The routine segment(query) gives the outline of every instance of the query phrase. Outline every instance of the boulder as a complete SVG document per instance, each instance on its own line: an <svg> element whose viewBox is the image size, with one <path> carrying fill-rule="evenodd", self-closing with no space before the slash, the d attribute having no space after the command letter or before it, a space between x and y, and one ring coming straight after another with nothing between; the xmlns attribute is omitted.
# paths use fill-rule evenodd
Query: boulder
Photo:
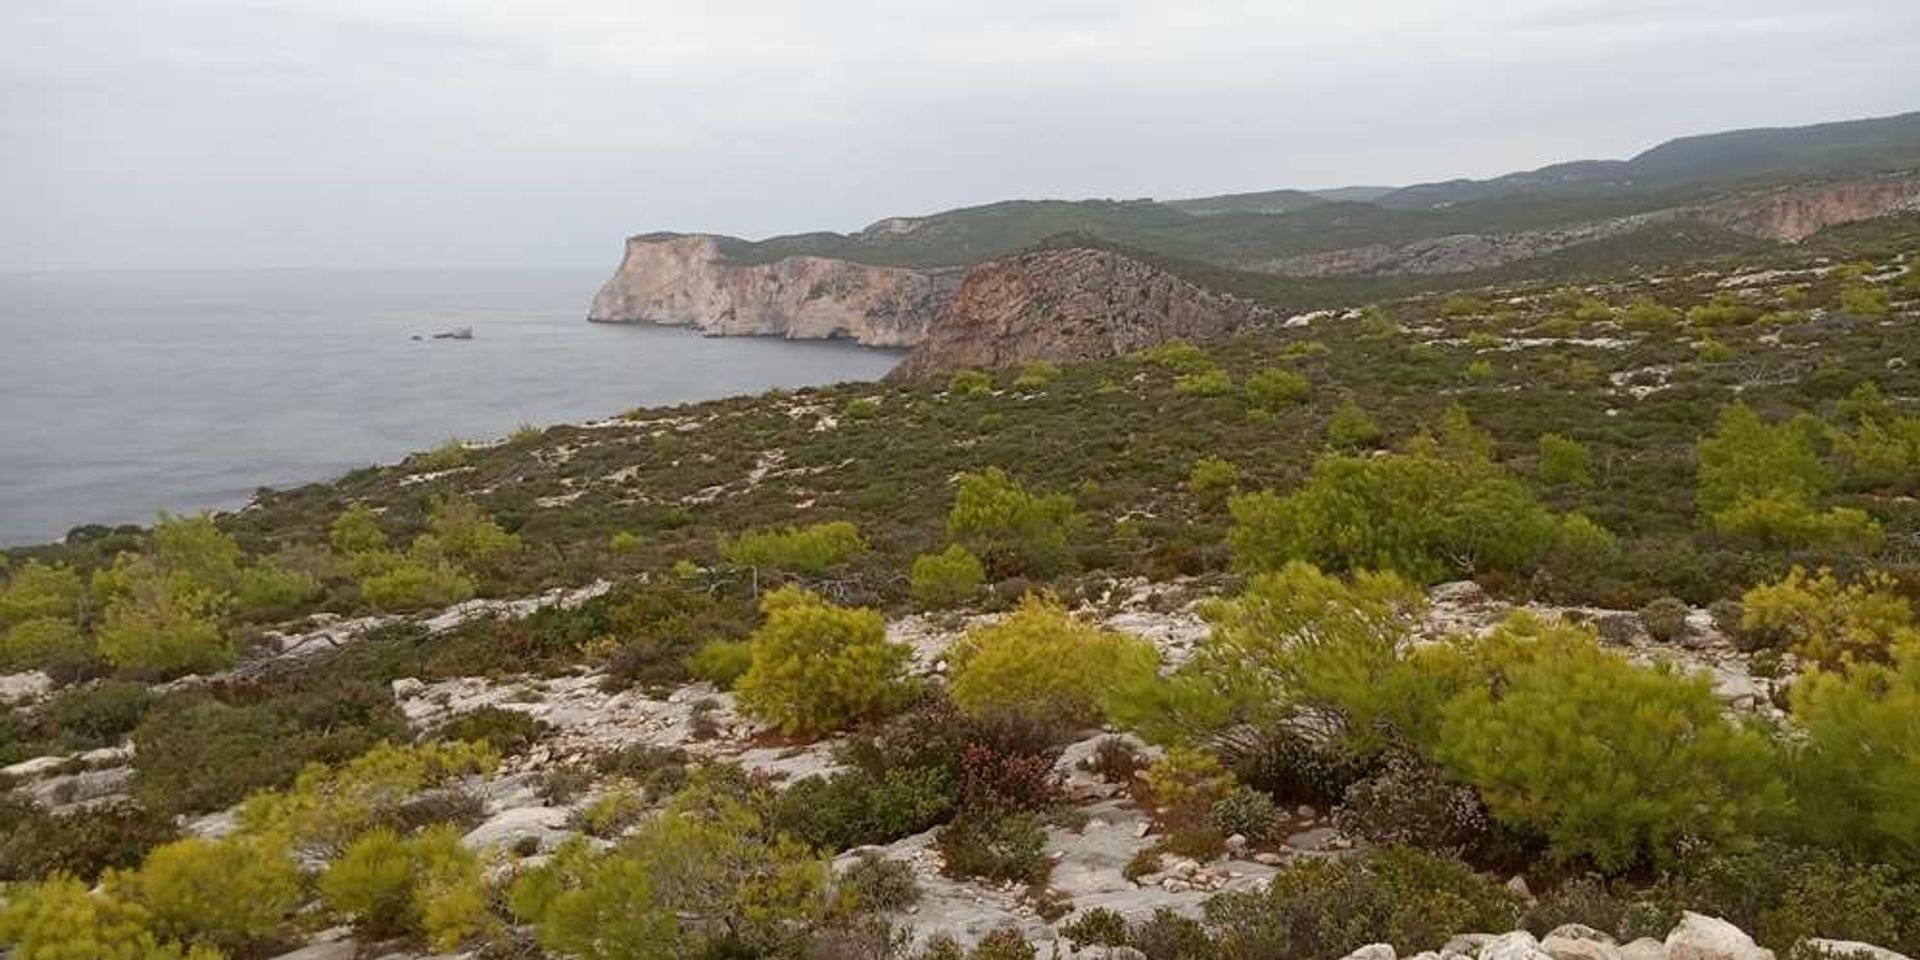
<svg viewBox="0 0 1920 960"><path fill-rule="evenodd" d="M1681 921L1669 934L1665 942L1666 960L1776 960L1773 952L1759 946L1744 932L1726 920L1686 911Z"/></svg>
<svg viewBox="0 0 1920 960"><path fill-rule="evenodd" d="M1490 938L1480 949L1477 955L1478 960L1551 960L1532 934L1525 931L1515 931Z"/></svg>
<svg viewBox="0 0 1920 960"><path fill-rule="evenodd" d="M1391 944L1383 943L1374 943L1360 947L1346 956L1343 960L1397 960L1397 956L1394 948Z"/></svg>
<svg viewBox="0 0 1920 960"><path fill-rule="evenodd" d="M36 670L19 673L0 675L0 704L12 705L24 702L39 700L51 693L54 684L52 678L44 672Z"/></svg>
<svg viewBox="0 0 1920 960"><path fill-rule="evenodd" d="M1648 937L1642 937L1620 946L1618 950L1619 960L1666 960L1666 946L1659 940Z"/></svg>
<svg viewBox="0 0 1920 960"><path fill-rule="evenodd" d="M1438 951L1444 956L1455 956L1476 957L1482 948L1494 939L1494 935L1482 933L1466 933L1454 936Z"/></svg>
<svg viewBox="0 0 1920 960"><path fill-rule="evenodd" d="M1817 938L1811 938L1801 942L1801 946L1807 950L1830 957L1858 957L1873 960L1910 960L1906 956L1890 949L1863 942Z"/></svg>
<svg viewBox="0 0 1920 960"><path fill-rule="evenodd" d="M1541 940L1540 949L1556 960L1621 960L1620 951L1611 938L1603 934L1596 938L1573 936L1564 936L1557 930Z"/></svg>
<svg viewBox="0 0 1920 960"><path fill-rule="evenodd" d="M463 844L474 849L495 848L509 850L529 838L538 844L538 852L548 852L571 834L564 828L569 814L565 809L547 807L520 807L501 811L475 828L463 837Z"/></svg>

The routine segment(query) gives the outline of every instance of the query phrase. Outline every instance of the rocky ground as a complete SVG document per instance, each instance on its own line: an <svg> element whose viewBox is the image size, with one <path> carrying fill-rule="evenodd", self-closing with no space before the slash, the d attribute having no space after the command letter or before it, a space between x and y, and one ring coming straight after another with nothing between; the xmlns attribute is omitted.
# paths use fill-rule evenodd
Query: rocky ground
<svg viewBox="0 0 1920 960"><path fill-rule="evenodd" d="M835 739L782 745L736 711L730 694L699 683L654 696L636 689L608 692L599 673L583 670L563 676L463 677L432 682L404 678L393 683L394 700L417 731L485 706L522 712L547 724L541 739L475 788L484 798L483 818L465 837L467 844L533 862L579 831L583 812L608 791L632 788L616 778L598 778L565 802L546 800L541 781L559 767L589 773L595 756L639 744L684 750L692 757L729 761L781 783L836 770ZM1058 764L1073 811L1049 830L1046 849L1053 865L1047 902L1076 911L1100 906L1130 917L1145 917L1162 908L1197 916L1204 899L1221 890L1256 888L1292 858L1335 856L1357 845L1334 827L1330 812L1305 805L1288 811L1266 839L1230 838L1228 856L1207 863L1167 856L1158 871L1128 879L1127 864L1159 839L1148 812L1135 805L1124 788L1087 772L1083 763L1108 731L1091 730L1066 749ZM968 944L998 927L1014 925L1036 943L1055 943L1059 927L1024 888L947 879L930 831L883 846L849 851L839 861L875 854L908 863L924 892L919 902L895 920L922 938L943 931ZM1641 661L1665 660L1708 675L1728 710L1774 712L1775 680L1754 675L1751 660L1718 631L1706 611L1691 611L1686 641L1664 645L1647 636L1633 612L1587 608L1529 607L1534 613L1592 623L1606 640ZM1536 944L1527 934L1458 939L1449 954L1487 960L1528 960L1544 952L1556 960L1701 960L1758 958L1750 942L1699 917L1662 944L1647 940L1621 946L1575 930ZM1171 666L1184 662L1209 631L1196 609L1208 593L1197 581L1154 582L1119 580L1077 612L1105 626L1151 640ZM15 789L53 810L103 803L122 797L132 777L131 744L68 756L37 757L2 770ZM1435 586L1420 638L1489 629L1517 608L1488 598L1471 582ZM253 674L353 641L391 618L338 621L318 617L308 630L274 637L236 673ZM994 614L901 617L889 626L889 638L909 646L921 674L942 673L945 651L969 626L994 618ZM468 602L424 619L429 630L446 630L477 616L520 617L546 604L576 604L607 589L598 584L521 600ZM41 675L0 677L0 694L18 701L44 695L51 686ZM332 931L290 959L348 958L355 946ZM194 832L218 836L233 823L230 810L189 823ZM1392 960L1391 948L1381 945L1362 960Z"/></svg>

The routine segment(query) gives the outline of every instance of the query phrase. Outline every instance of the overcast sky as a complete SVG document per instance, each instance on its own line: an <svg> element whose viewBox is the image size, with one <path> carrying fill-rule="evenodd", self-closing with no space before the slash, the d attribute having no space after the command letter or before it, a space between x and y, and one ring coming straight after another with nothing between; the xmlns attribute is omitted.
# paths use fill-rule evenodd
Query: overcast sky
<svg viewBox="0 0 1920 960"><path fill-rule="evenodd" d="M1356 0L1287 2L1086 0L770 0L470 0L0 0L0 269L274 266L611 265L623 235L652 229L707 230L753 236L817 229L851 230L875 219L1013 197L1156 197L1488 175L1576 157L1623 157L1672 136L1746 126L1787 125L1920 110L1920 1L1906 0Z"/></svg>

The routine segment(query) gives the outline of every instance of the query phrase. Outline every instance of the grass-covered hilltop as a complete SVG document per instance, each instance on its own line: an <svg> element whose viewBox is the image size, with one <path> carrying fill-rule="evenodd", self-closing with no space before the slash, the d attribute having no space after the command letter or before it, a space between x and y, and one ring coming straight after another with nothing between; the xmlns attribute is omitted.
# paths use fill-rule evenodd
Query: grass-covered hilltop
<svg viewBox="0 0 1920 960"><path fill-rule="evenodd" d="M1803 245L1585 282L1554 277L1286 315L1206 343L1172 340L1108 360L1014 366L692 404L444 447L212 517L163 517L153 529L80 528L59 544L11 551L0 579L4 698L0 937L17 958L584 958L1363 960L1744 960L1920 951L1920 368L1920 216L1828 230Z"/></svg>

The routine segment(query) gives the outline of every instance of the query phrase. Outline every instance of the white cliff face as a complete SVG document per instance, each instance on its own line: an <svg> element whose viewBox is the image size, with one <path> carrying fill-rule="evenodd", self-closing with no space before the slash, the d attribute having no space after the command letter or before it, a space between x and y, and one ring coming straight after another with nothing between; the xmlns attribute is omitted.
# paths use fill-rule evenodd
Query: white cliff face
<svg viewBox="0 0 1920 960"><path fill-rule="evenodd" d="M605 322L645 322L689 326L713 336L777 336L793 339L847 338L868 346L903 347L916 345L959 286L958 274L868 265L820 257L796 256L764 264L734 263L723 254L716 236L643 236L629 239L621 265L594 298L587 319Z"/></svg>

